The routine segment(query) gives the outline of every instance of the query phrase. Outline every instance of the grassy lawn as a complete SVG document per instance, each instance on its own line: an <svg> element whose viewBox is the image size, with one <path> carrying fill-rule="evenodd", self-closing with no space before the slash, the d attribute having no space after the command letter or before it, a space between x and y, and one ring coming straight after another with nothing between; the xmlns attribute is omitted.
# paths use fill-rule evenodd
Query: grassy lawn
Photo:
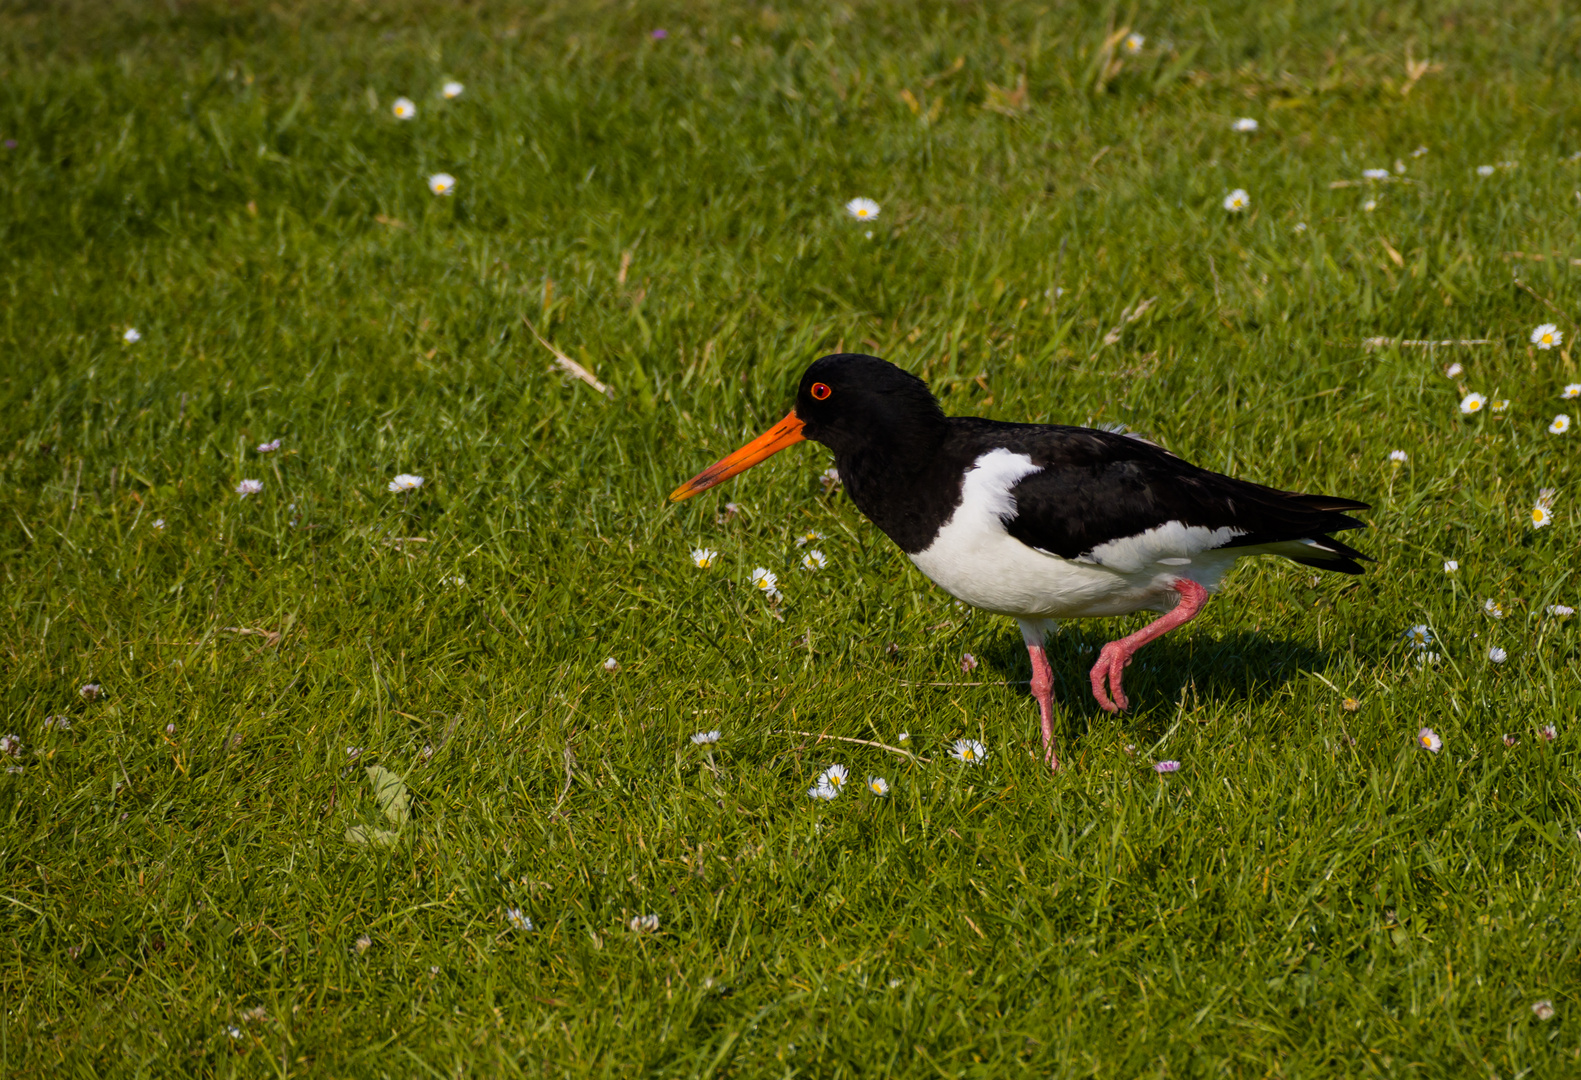
<svg viewBox="0 0 1581 1080"><path fill-rule="evenodd" d="M0 1074L85 1076L1548 1077L1581 1075L1581 630L1554 605L1580 605L1581 431L1553 434L1581 333L1581 16L1556 3L971 4L74 2L0 5L0 605L0 735ZM1126 677L1131 713L1100 713L1085 685L1095 648L1141 618L1066 624L1052 640L1065 772L1047 775L1019 632L938 592L822 477L829 455L804 445L680 507L669 490L782 415L806 363L837 349L877 353L926 377L953 414L1128 427L1201 464L1269 484L1370 500L1372 530L1347 537L1378 560L1359 580L1265 560L1242 565L1199 621L1147 650ZM818 802L807 791L830 764L850 769L850 791ZM561 369L533 331L608 387L607 395ZM963 736L988 748L979 768L947 752ZM749 584L758 566L780 575L778 604ZM843 209L856 196L882 207L865 223ZM808 530L828 566L803 569Z"/></svg>

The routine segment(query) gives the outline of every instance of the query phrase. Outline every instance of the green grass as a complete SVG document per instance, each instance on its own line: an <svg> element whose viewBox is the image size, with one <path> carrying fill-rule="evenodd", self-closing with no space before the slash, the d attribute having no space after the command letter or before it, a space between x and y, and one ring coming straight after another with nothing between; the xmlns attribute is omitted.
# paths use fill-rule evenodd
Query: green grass
<svg viewBox="0 0 1581 1080"><path fill-rule="evenodd" d="M549 1076L1556 1076L1581 1074L1577 631L1547 605L1577 604L1578 438L1547 434L1573 354L1526 344L1540 321L1575 339L1581 19L1558 4L1244 5L943 5L206 3L8 4L0 12L0 285L0 549L4 726L22 750L0 781L0 1071L6 1075ZM1094 648L1138 619L1069 624L1052 641L1065 772L1044 772L1024 650L1011 622L955 607L819 477L828 455L803 446L682 507L665 503L670 488L782 415L804 364L839 347L877 352L925 376L954 413L1132 427L1198 463L1263 482L1372 500L1371 572L1358 581L1268 561L1240 567L1200 620L1146 652L1129 673L1130 715L1100 714L1084 686ZM831 762L894 786L815 805L805 791ZM557 372L523 319L611 385L611 399ZM405 778L411 809L382 816L368 764ZM1511 402L1506 414L1461 417L1459 384ZM794 535L822 530L829 568L802 572ZM746 584L755 565L780 573L786 600L773 609ZM1492 339L1486 346L1362 348L1371 338ZM1148 41L1115 69L1103 44L1127 24ZM1401 634L1429 624L1440 663L1418 665ZM980 770L944 753L962 735L988 744ZM1539 488L1558 488L1552 527L1528 526ZM858 194L884 206L870 227L841 212ZM1404 180L1367 186L1359 173L1400 160ZM385 492L397 471L426 477L414 495ZM1424 723L1444 736L1437 757L1412 747ZM433 198L426 177L454 173L456 195ZM1233 187L1251 192L1245 215L1219 207ZM1439 64L1407 88L1406 56ZM688 563L696 545L721 552L709 572ZM415 121L391 118L397 94L418 102Z"/></svg>

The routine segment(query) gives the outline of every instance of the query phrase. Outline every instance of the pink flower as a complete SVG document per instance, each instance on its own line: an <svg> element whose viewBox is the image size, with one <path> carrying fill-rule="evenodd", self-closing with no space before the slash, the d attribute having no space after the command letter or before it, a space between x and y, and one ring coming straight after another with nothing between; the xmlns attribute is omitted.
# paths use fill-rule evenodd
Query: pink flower
<svg viewBox="0 0 1581 1080"><path fill-rule="evenodd" d="M1181 766L1181 762L1174 760L1167 760L1156 763L1153 768L1156 773L1163 774L1172 773L1178 771Z"/></svg>
<svg viewBox="0 0 1581 1080"><path fill-rule="evenodd" d="M969 673L978 667L978 661L972 654L967 653L962 656L960 664L963 673Z"/></svg>

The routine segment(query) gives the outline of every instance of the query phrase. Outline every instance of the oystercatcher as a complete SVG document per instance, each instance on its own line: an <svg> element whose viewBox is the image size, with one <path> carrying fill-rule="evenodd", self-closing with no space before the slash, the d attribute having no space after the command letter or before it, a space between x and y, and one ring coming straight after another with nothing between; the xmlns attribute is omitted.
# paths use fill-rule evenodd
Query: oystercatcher
<svg viewBox="0 0 1581 1080"><path fill-rule="evenodd" d="M1319 569L1359 575L1365 555L1329 534L1367 526L1347 513L1370 509L1358 500L1283 491L1208 471L1136 436L1072 426L1022 424L946 415L923 380L881 359L863 354L835 354L818 359L802 374L793 410L771 429L675 489L670 500L686 500L805 438L832 449L840 478L854 504L904 551L924 574L951 595L973 606L1017 619L1029 652L1048 765L1058 768L1053 729L1052 674L1042 643L1054 620L1153 611L1164 613L1144 628L1104 646L1090 674L1093 697L1109 713L1128 708L1121 674L1138 648L1196 617L1238 557L1270 553Z"/></svg>

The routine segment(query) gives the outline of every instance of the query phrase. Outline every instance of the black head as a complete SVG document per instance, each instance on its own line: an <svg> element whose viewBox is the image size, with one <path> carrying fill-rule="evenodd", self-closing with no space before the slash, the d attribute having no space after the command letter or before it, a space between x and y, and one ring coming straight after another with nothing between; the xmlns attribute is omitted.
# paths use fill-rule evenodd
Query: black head
<svg viewBox="0 0 1581 1080"><path fill-rule="evenodd" d="M829 447L840 458L874 449L881 443L888 449L903 451L909 447L930 447L945 434L945 414L923 380L880 358L862 354L835 354L822 357L809 366L799 382L794 414L804 423L803 436Z"/></svg>
<svg viewBox="0 0 1581 1080"><path fill-rule="evenodd" d="M682 501L711 488L803 439L813 439L830 448L854 498L859 476L904 474L929 458L947 432L947 423L938 403L922 380L876 357L859 354L835 354L816 360L802 376L795 406L778 424L676 488L670 495L671 501Z"/></svg>

